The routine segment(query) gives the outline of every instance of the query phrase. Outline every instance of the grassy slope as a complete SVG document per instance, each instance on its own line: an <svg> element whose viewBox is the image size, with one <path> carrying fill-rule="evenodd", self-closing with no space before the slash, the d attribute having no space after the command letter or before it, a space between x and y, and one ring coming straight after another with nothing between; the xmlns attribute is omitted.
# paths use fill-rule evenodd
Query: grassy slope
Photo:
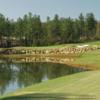
<svg viewBox="0 0 100 100"><path fill-rule="evenodd" d="M77 59L77 63L82 63L91 64L95 63L93 64L100 64L100 58L99 60L100 56L100 50L96 50L94 51L90 51L82 55L82 57L78 58Z"/></svg>
<svg viewBox="0 0 100 100"><path fill-rule="evenodd" d="M100 69L100 50L96 50L94 51L90 51L84 54L80 57L78 57L74 60L73 64L79 65L83 65L87 66L92 67L94 66L94 70L96 67L96 69Z"/></svg>
<svg viewBox="0 0 100 100"><path fill-rule="evenodd" d="M88 99L92 100L96 99L100 100L100 71L91 71L89 72L84 72L72 75L59 78L53 80L49 80L48 82L41 83L37 85L34 85L24 89L23 89L19 91L21 92L17 91L9 95L3 99L3 98L0 100L65 100L70 99L79 100L83 99L88 100Z"/></svg>

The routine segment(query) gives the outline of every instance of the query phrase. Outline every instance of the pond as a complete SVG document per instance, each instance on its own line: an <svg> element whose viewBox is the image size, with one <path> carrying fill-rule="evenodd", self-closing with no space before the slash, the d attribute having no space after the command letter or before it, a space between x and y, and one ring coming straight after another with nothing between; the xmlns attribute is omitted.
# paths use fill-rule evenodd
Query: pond
<svg viewBox="0 0 100 100"><path fill-rule="evenodd" d="M4 95L4 94L12 92L18 89L22 88L35 84L45 81L56 78L63 76L68 75L79 72L84 71L86 71L82 68L77 68L69 66L65 64L54 63L50 62L26 62L18 63L7 62L3 63L0 63L0 95Z"/></svg>

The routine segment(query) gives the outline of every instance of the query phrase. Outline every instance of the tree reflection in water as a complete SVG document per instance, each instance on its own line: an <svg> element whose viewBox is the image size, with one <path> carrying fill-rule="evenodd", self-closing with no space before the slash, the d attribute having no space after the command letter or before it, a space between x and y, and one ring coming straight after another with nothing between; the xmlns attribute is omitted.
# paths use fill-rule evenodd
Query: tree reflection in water
<svg viewBox="0 0 100 100"><path fill-rule="evenodd" d="M32 63L6 63L0 64L0 95L2 95L6 93L14 91L19 88L25 87L33 84L39 83L46 80L55 78L66 75L72 74L77 72L84 71L84 69L80 68L76 68L72 67L62 64L46 63L40 62L42 63L36 62Z"/></svg>

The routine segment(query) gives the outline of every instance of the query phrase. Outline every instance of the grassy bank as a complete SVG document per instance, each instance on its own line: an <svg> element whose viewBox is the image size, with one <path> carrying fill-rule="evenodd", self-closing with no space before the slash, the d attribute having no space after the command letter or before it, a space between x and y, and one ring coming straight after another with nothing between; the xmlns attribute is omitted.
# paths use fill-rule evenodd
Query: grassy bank
<svg viewBox="0 0 100 100"><path fill-rule="evenodd" d="M100 41L92 41L92 42L78 43L71 44L73 43L69 44L67 44L55 45L51 46L53 45L49 46L45 46L37 47L34 46L32 47L14 47L13 49L17 50L18 49L54 49L68 47L74 47L80 45L87 45L91 46L96 45L100 46Z"/></svg>
<svg viewBox="0 0 100 100"><path fill-rule="evenodd" d="M27 47L22 47L24 46L17 47L13 47L14 50L18 50L27 49L54 49L68 47L74 47L78 45L88 45L93 46L91 45L96 45L100 46L100 41L94 41L90 42L87 42L81 43L67 44L55 45L47 46L35 47L37 46ZM4 49L5 48L0 48L0 50Z"/></svg>
<svg viewBox="0 0 100 100"><path fill-rule="evenodd" d="M88 100L88 99L93 100L91 99L96 100L94 99L99 100L100 100L100 71L91 71L89 72L83 72L76 74L59 78L52 80L47 81L49 82L39 83L41 84L31 86L21 90L19 90L7 96L1 98L1 100L68 100L66 99L71 100L69 99L74 100L79 100L83 99Z"/></svg>
<svg viewBox="0 0 100 100"><path fill-rule="evenodd" d="M89 68L94 67L94 69L100 69L100 50L96 50L94 51L89 51L85 53L81 56L76 58L74 61L74 62L71 63L81 66L91 67Z"/></svg>
<svg viewBox="0 0 100 100"><path fill-rule="evenodd" d="M68 64L72 66L79 67L83 67L91 69L100 69L100 50L95 50L93 51L89 51L77 57L73 56L72 59L73 57L73 61L69 62L71 61L67 62L63 62L63 64L66 63L64 64ZM10 58L8 59L13 59L14 61L14 59L19 61L20 62L19 60L26 58L30 59L35 57L39 57L37 58L42 57L50 57L54 59L57 59L55 58L59 59L58 58L61 59L66 57L64 56L61 57L60 55L60 57L56 55L51 56L53 55L47 56L49 55L44 56L40 56L39 54L39 56L37 55L33 56L35 55L29 55L21 54L19 55L0 55L1 60L2 58L6 59ZM61 63L59 61L56 63ZM29 62L27 61L29 60L25 61L25 62ZM54 61L53 62L54 64Z"/></svg>

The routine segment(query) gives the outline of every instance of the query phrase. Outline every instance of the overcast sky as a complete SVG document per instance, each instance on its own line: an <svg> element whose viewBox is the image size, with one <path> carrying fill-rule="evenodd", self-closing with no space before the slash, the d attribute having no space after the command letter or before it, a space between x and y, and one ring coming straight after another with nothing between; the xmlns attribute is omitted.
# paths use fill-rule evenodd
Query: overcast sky
<svg viewBox="0 0 100 100"><path fill-rule="evenodd" d="M40 15L42 20L45 21L47 16L53 17L56 13L57 14L61 17L69 17L69 16L73 18L74 18L78 17L81 12L84 14L89 12L93 12L95 14L96 18L100 20L100 0L0 0L0 13L1 13L7 17L11 18L16 19L19 17L21 17L25 14L29 12L32 12L34 14Z"/></svg>

